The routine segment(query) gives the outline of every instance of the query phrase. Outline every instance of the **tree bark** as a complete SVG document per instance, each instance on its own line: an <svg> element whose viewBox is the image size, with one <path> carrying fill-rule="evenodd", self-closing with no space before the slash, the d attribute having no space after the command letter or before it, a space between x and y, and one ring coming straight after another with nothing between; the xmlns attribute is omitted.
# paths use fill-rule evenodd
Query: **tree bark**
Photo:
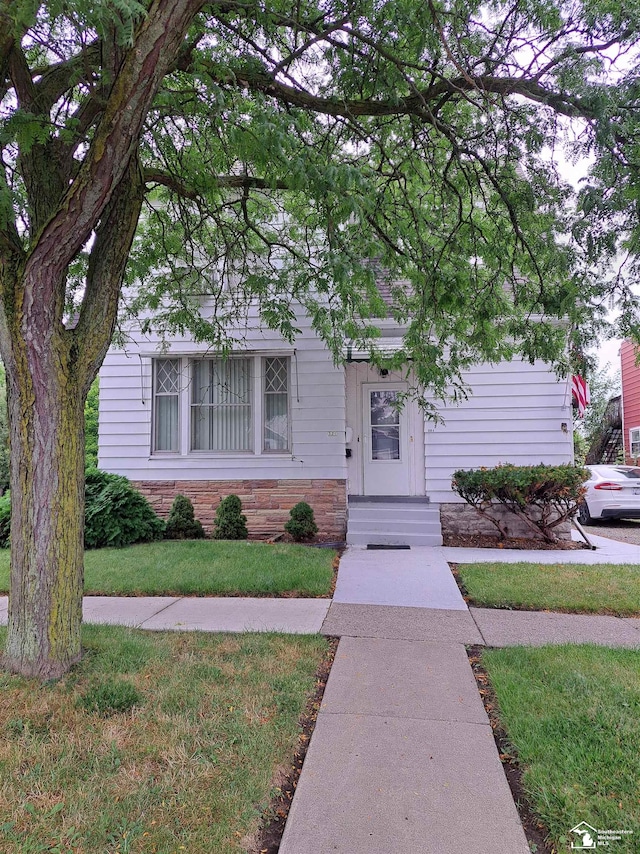
<svg viewBox="0 0 640 854"><path fill-rule="evenodd" d="M12 504L11 547L11 586L8 639L3 664L8 670L43 679L58 678L80 659L80 630L82 615L84 528L84 395L76 380L65 371L64 342L56 342L42 360L42 371L36 378L29 371L25 360L18 360L7 374L8 409L11 450L11 498Z"/></svg>
<svg viewBox="0 0 640 854"><path fill-rule="evenodd" d="M0 223L0 348L6 369L11 463L11 584L8 638L2 666L21 675L50 679L63 675L81 656L80 630L82 613L84 530L84 404L89 387L106 353L114 327L124 271L141 208L143 181L137 155L140 134L149 108L184 39L188 27L202 5L202 0L152 0L135 36L135 43L118 60L118 65L90 145L78 168L70 149L65 167L43 146L35 146L18 163L29 199L31 235L24 242L13 223ZM0 41L0 65L5 51L14 92L21 108L30 111L37 105L33 77L17 40ZM69 265L92 237L85 292L76 329L65 327L65 286ZM39 179L52 167L58 180L48 184Z"/></svg>
<svg viewBox="0 0 640 854"><path fill-rule="evenodd" d="M6 368L11 464L11 584L8 639L3 664L10 671L43 679L59 678L81 657L80 633L82 614L84 536L84 404L91 384L109 346L117 314L119 292L141 208L143 181L137 158L133 156L96 229L79 320L75 328L65 328L63 320L65 281L58 276L55 264L38 266L19 264L13 269L14 285L0 315L0 344Z"/></svg>

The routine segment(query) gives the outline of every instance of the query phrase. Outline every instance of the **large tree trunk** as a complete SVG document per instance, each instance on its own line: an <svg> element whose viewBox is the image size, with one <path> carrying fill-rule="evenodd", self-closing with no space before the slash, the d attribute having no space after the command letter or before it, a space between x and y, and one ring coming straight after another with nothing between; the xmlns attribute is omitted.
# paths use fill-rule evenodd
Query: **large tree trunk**
<svg viewBox="0 0 640 854"><path fill-rule="evenodd" d="M56 133L46 143L26 145L16 160L29 203L19 227L0 216L0 349L6 366L11 452L12 523L11 528L11 583L8 642L2 665L13 671L42 678L58 678L79 658L83 583L84 402L90 385L108 349L117 314L118 298L142 203L144 184L138 157L139 138L150 106L183 45L190 24L203 5L203 0L151 0L136 30L132 47L109 51L102 41L103 78L76 116L80 125L87 120L87 130L95 124L87 151L80 152L80 139L69 142ZM65 78L49 87L50 104L39 89L20 42L20 29L9 15L8 37L0 40L0 63L11 78L12 96L24 112L42 117L44 128L51 122L50 112L72 84ZM89 256L84 294L76 328L65 328L66 276L84 246Z"/></svg>
<svg viewBox="0 0 640 854"><path fill-rule="evenodd" d="M62 329L62 335L53 335L38 354L28 342L25 350L32 350L27 358L15 358L7 373L8 410L11 454L11 592L9 602L9 627L4 666L12 671L45 679L58 678L81 656L80 635L83 583L84 485L84 408L86 381L79 384L69 363L69 349Z"/></svg>
<svg viewBox="0 0 640 854"><path fill-rule="evenodd" d="M113 194L97 228L88 267L84 297L76 328L64 327L65 277L58 276L55 266L33 265L21 275L18 268L10 311L0 312L0 344L6 367L11 464L11 582L8 641L2 664L7 670L48 680L63 675L81 656L80 634L82 614L84 533L84 408L87 393L109 346L116 319L120 287L141 207L142 181L136 158L132 158L123 180Z"/></svg>

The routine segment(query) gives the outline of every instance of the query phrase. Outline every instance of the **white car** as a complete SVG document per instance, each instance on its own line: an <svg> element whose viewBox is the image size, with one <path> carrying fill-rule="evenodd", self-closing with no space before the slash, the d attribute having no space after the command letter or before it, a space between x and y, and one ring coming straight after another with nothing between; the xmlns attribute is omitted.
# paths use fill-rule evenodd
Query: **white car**
<svg viewBox="0 0 640 854"><path fill-rule="evenodd" d="M621 465L591 465L586 467L590 472L591 476L585 483L587 490L584 501L578 510L578 520L583 524L610 519L640 519L640 467Z"/></svg>

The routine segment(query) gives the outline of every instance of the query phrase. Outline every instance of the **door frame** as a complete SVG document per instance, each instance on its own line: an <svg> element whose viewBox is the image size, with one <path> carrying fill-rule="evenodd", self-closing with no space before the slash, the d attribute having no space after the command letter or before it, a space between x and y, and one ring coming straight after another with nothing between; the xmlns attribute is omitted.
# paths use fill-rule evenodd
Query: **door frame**
<svg viewBox="0 0 640 854"><path fill-rule="evenodd" d="M363 436L364 394L362 386L366 384L381 386L404 384L405 389L412 386L412 378L404 371L390 371L388 375L382 377L377 369L369 363L353 363L345 365L345 395L348 457L347 461L348 495L364 496L364 463ZM410 398L405 403L409 417L409 496L426 496L425 450L426 424L423 412L417 400Z"/></svg>

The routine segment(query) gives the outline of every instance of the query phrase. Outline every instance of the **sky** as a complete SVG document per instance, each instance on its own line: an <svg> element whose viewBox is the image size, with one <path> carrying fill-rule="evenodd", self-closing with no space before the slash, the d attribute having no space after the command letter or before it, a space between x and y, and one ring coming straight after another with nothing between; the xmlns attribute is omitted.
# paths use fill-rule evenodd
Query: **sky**
<svg viewBox="0 0 640 854"><path fill-rule="evenodd" d="M601 342L596 352L598 357L599 364L599 368L604 369L609 362L609 374L615 374L620 368L619 347L620 349L621 339L611 339Z"/></svg>

